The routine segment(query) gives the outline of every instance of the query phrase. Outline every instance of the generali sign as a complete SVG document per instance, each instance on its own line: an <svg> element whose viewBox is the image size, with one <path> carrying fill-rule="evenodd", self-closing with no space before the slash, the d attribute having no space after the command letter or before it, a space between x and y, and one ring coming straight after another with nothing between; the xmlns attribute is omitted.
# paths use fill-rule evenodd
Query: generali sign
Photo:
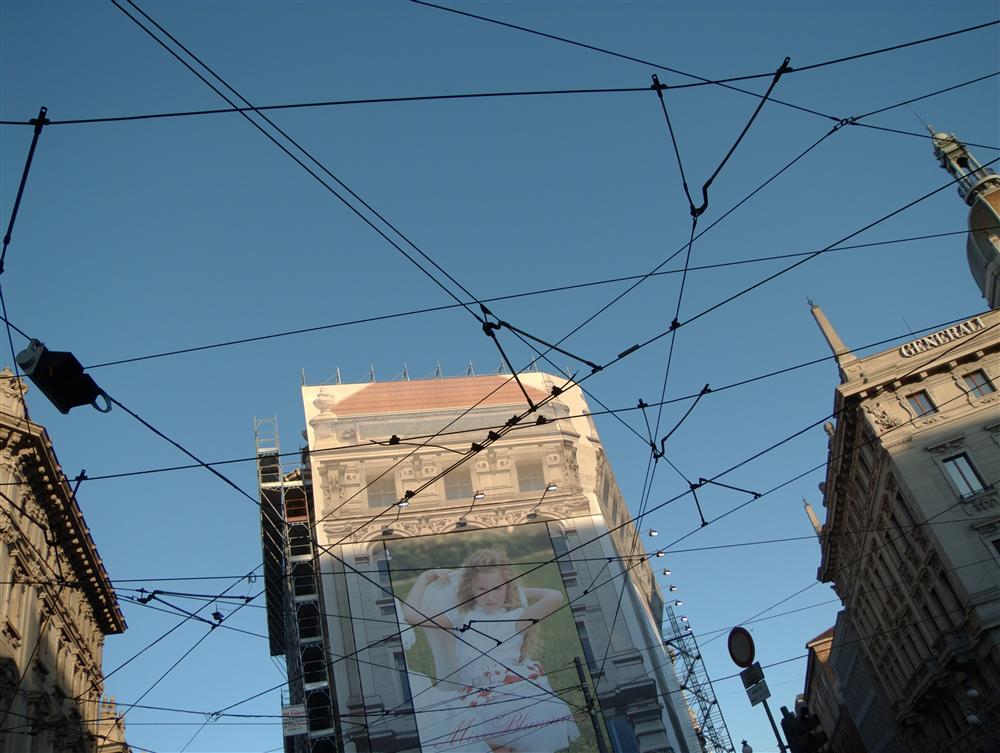
<svg viewBox="0 0 1000 753"><path fill-rule="evenodd" d="M986 328L980 316L907 343L899 348L900 355L904 357L910 357L944 345L980 331Z"/></svg>

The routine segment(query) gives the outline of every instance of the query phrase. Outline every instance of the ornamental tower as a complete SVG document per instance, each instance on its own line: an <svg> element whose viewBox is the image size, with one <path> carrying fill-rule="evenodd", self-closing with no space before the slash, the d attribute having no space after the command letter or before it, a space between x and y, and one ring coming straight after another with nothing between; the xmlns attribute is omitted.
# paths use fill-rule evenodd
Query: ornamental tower
<svg viewBox="0 0 1000 753"><path fill-rule="evenodd" d="M955 135L931 130L934 153L943 168L956 179L959 194L970 207L968 221L967 256L971 273L991 308L1000 308L1000 178L992 168L983 166Z"/></svg>

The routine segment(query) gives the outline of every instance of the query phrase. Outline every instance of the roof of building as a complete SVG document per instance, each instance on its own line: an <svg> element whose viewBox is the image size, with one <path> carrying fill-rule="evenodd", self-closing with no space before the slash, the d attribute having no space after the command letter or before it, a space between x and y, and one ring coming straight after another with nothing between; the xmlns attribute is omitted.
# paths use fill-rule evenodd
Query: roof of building
<svg viewBox="0 0 1000 753"><path fill-rule="evenodd" d="M832 638L835 630L835 626L832 626L806 643L807 648L808 647L814 644L819 643Z"/></svg>
<svg viewBox="0 0 1000 753"><path fill-rule="evenodd" d="M53 538L61 548L73 571L76 581L90 604L97 623L104 634L123 633L126 627L114 590L71 487L57 459L50 439L45 428L27 419L23 397L28 387L5 368L0 374L0 444L21 472L34 499L44 512Z"/></svg>
<svg viewBox="0 0 1000 753"><path fill-rule="evenodd" d="M468 408L474 406L526 404L524 396L516 381L505 375L492 375L394 382L370 383L342 399L336 400L332 410L338 416L405 412L455 408ZM526 384L525 389L534 402L547 397L546 393Z"/></svg>

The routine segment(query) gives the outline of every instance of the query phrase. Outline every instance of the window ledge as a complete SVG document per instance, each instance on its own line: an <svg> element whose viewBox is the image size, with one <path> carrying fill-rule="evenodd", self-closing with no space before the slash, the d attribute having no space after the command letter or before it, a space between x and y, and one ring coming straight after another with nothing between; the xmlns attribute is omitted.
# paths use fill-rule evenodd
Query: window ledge
<svg viewBox="0 0 1000 753"><path fill-rule="evenodd" d="M1000 510L1000 497L995 490L984 490L975 494L965 497L961 499L961 505L963 510L968 516L972 516Z"/></svg>
<svg viewBox="0 0 1000 753"><path fill-rule="evenodd" d="M0 630L7 638L11 645L15 648L19 648L23 641L21 634L9 620L5 620Z"/></svg>

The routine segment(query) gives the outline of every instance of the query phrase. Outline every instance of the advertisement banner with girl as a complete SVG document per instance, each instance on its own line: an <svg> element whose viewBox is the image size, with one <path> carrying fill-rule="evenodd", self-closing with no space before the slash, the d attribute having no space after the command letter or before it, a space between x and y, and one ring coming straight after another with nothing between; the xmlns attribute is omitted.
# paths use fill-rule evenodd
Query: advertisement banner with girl
<svg viewBox="0 0 1000 753"><path fill-rule="evenodd" d="M587 753L598 750L573 659L584 656L557 564L549 562L555 556L545 523L387 541L389 569L403 641L407 679L423 752L452 751L459 753Z"/></svg>

